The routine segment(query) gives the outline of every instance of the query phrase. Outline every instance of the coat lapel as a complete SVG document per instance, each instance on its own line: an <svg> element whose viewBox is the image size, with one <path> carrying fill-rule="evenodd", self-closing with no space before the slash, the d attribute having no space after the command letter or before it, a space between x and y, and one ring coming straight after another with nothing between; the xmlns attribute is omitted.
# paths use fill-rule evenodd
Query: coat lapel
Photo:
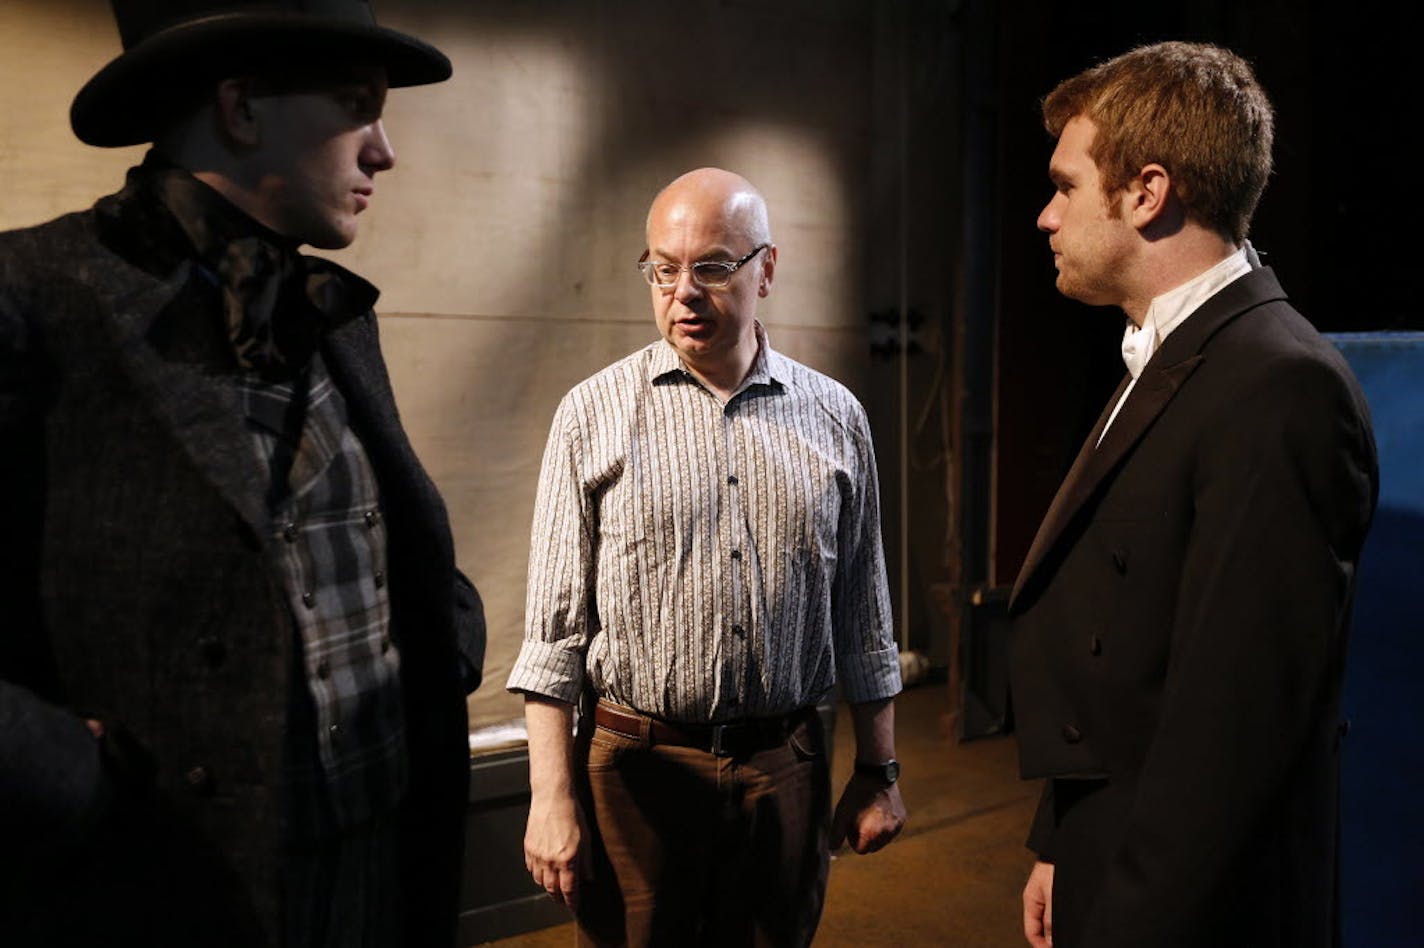
<svg viewBox="0 0 1424 948"><path fill-rule="evenodd" d="M198 296L202 288L201 277L195 280L191 265L185 262L162 280L134 270L126 280L114 284L123 287L112 299L112 337L122 368L144 396L156 417L170 430L183 451L261 541L271 530L263 499L265 491L263 475L238 408L235 391L201 362L166 358L154 343L155 325L160 321L195 337L221 332L216 319L204 320L211 307Z"/></svg>
<svg viewBox="0 0 1424 948"><path fill-rule="evenodd" d="M322 353L331 376L345 399L351 424L378 477L383 506L400 514L400 522L408 526L413 524L446 525L447 515L442 499L420 463L400 421L386 367L380 351L375 313L368 313L347 322L328 333L323 342ZM422 535L421 543L435 544L427 549L446 548L453 559L448 530ZM394 543L397 527L392 524Z"/></svg>
<svg viewBox="0 0 1424 948"><path fill-rule="evenodd" d="M1144 368L1134 388L1099 446L1098 440L1129 379L1125 378L1109 401L1052 502L1033 541L1012 590L1009 607L1012 612L1022 592L1072 522L1108 476L1126 460L1135 446L1205 358L1200 350L1219 329L1254 306L1285 296L1271 270L1262 268L1245 275L1221 290L1175 330Z"/></svg>

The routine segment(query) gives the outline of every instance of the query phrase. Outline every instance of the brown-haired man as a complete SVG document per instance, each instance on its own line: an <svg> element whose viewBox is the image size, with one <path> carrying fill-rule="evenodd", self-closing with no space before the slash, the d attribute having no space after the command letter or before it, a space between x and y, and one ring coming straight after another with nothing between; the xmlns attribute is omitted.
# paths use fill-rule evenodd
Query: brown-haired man
<svg viewBox="0 0 1424 948"><path fill-rule="evenodd" d="M10 945L449 947L455 939L468 761L464 695L478 680L484 631L476 592L456 571L445 508L404 437L379 349L371 285L338 266L299 254L298 246L346 247L394 154L381 120L387 87L442 81L451 64L428 44L378 26L362 0L114 2L125 51L84 86L70 111L75 134L95 146L156 143L121 191L86 211L0 237L0 520L6 524L0 579L0 942Z"/></svg>
<svg viewBox="0 0 1424 948"><path fill-rule="evenodd" d="M1062 83L1043 103L1046 126L1058 140L1048 171L1057 191L1041 214L1064 294L1087 303L1120 307L1129 318L1122 350L1130 372L1106 407L1044 519L1014 588L1013 698L1023 777L1048 779L1028 844L1040 857L1024 891L1024 933L1034 946L1252 946L1325 946L1335 939L1335 803L1340 687L1353 574L1376 497L1377 467L1366 405L1343 360L1289 304L1272 271L1258 267L1243 238L1271 168L1272 109L1246 62L1224 49L1166 42L1134 50Z"/></svg>

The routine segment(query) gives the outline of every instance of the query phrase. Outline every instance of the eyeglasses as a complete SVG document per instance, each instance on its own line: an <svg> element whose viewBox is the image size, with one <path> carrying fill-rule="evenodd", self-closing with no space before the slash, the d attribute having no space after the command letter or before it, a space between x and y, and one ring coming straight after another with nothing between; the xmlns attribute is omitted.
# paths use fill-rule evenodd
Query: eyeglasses
<svg viewBox="0 0 1424 948"><path fill-rule="evenodd" d="M745 256L734 262L716 261L700 261L685 265L661 261L648 261L646 252L637 265L649 285L665 289L675 287L685 269L692 273L693 282L700 287L714 289L726 287L730 281L733 274L763 250L768 248L769 244L760 244Z"/></svg>

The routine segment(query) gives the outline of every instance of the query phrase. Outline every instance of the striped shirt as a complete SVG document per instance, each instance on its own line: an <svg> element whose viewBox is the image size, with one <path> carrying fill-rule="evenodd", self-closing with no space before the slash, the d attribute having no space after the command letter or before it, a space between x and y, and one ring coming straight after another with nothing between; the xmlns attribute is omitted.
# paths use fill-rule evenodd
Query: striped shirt
<svg viewBox="0 0 1424 948"><path fill-rule="evenodd" d="M745 382L725 405L683 368L675 350L662 339L601 371L566 394L555 415L542 467L533 526L523 646L507 687L574 703L586 684L599 695L658 717L682 721L722 721L784 713L822 700L838 680L846 699L859 703L893 696L901 689L880 534L876 466L864 409L842 385L771 350L758 324L759 352Z"/></svg>

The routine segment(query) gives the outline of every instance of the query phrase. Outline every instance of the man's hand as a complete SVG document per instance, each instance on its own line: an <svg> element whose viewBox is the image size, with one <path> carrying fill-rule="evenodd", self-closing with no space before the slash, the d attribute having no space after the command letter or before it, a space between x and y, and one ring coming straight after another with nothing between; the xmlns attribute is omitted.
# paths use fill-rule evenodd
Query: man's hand
<svg viewBox="0 0 1424 948"><path fill-rule="evenodd" d="M577 896L578 857L582 833L581 816L575 797L572 767L572 705L542 696L530 694L524 699L529 751L531 802L524 845L526 865L534 880L555 900L575 908Z"/></svg>
<svg viewBox="0 0 1424 948"><path fill-rule="evenodd" d="M1052 898L1054 867L1051 863L1035 862L1022 895L1024 910L1023 920L1025 937L1033 948L1049 948L1052 944Z"/></svg>
<svg viewBox="0 0 1424 948"><path fill-rule="evenodd" d="M582 833L578 805L571 794L549 794L533 796L524 841L526 865L534 880L555 900L574 908L577 902L578 858Z"/></svg>
<svg viewBox="0 0 1424 948"><path fill-rule="evenodd" d="M906 819L906 810L897 784L886 785L874 779L854 774L849 781L837 805L832 824L830 845L833 850L839 847L843 841L848 841L855 852L862 855L874 852L888 844L900 831Z"/></svg>

